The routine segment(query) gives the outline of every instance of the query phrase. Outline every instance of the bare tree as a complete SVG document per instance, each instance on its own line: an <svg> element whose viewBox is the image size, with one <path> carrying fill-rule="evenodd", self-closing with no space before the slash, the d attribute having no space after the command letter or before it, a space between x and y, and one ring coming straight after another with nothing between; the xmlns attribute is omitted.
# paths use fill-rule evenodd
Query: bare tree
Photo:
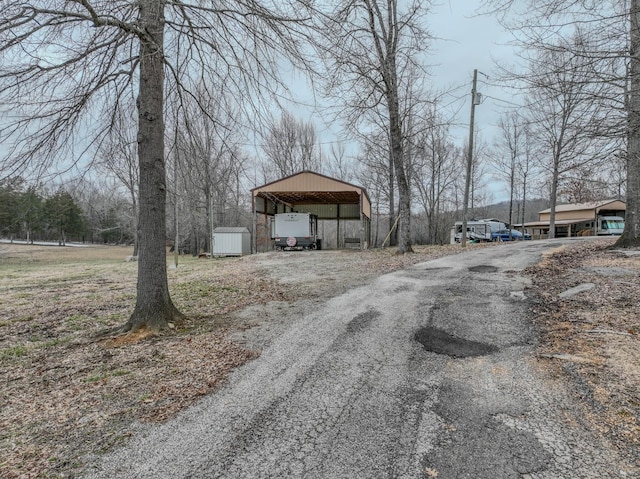
<svg viewBox="0 0 640 479"><path fill-rule="evenodd" d="M606 197L613 198L617 198L621 199L625 197L626 190L627 164L626 151L620 150L614 154L612 160L609 164L607 169L604 173L605 178L603 178L607 183L609 192Z"/></svg>
<svg viewBox="0 0 640 479"><path fill-rule="evenodd" d="M222 91L217 98L211 98L201 87L197 87L194 97L186 99L176 106L172 139L176 155L180 159L177 172L173 172L173 177L180 177L179 187L176 193L187 206L186 210L189 221L187 227L191 232L191 254L198 254L204 251L212 253L211 242L213 229L220 225L227 203L233 192L236 177L243 167L240 161L242 157L240 142L237 108ZM208 116L201 115L202 107L208 112Z"/></svg>
<svg viewBox="0 0 640 479"><path fill-rule="evenodd" d="M625 229L623 234L615 244L620 247L633 247L640 244L640 137L640 0L621 2L610 0L595 2L588 0L532 0L521 2L510 0L493 0L487 3L499 14L511 13L503 17L524 49L557 50L564 40L563 49L590 67L588 75L581 78L581 82L600 85L598 100L606 105L607 128L601 125L597 134L607 136L613 143L611 150L615 150L617 142L624 141L626 146L627 174L626 197L627 203ZM575 38L575 31L580 31L582 41L571 44L566 41L567 35ZM608 158L617 157L611 151Z"/></svg>
<svg viewBox="0 0 640 479"><path fill-rule="evenodd" d="M442 241L445 235L440 219L441 213L446 205L445 200L451 193L456 179L464 175L457 158L462 156L460 151L451 141L449 137L449 128L446 122L440 121L437 113L434 108L430 122L430 126L422 130L420 134L416 136L414 150L415 159L412 166L414 180L412 183L417 193L417 197L425 212L427 223L427 240L431 245Z"/></svg>
<svg viewBox="0 0 640 479"><path fill-rule="evenodd" d="M625 217L625 229L620 239L616 242L616 246L627 247L635 247L640 246L640 120L640 0L631 0L629 16L630 32L628 82L628 90L626 102L627 110L627 174L626 195L627 205Z"/></svg>
<svg viewBox="0 0 640 479"><path fill-rule="evenodd" d="M325 76L327 92L340 98L343 116L349 129L356 130L364 125L370 127L376 123L370 121L372 116L377 116L385 119L384 125L388 139L390 163L398 190L399 202L398 253L412 252L410 231L411 195L406 163L403 121L406 114L406 105L403 100L408 97L406 87L410 72L421 68L418 61L420 53L426 49L429 43L427 34L421 26L421 17L427 13L427 3L417 0L403 5L396 0L381 1L373 0L341 0L327 15L323 24L324 38L321 54L328 72Z"/></svg>
<svg viewBox="0 0 640 479"><path fill-rule="evenodd" d="M264 181L274 180L279 177L288 176L306 170L320 172L322 169L321 154L319 150L316 132L313 123L296 118L290 113L285 111L278 122L272 122L268 127L262 150L264 151L266 163L263 163L263 171Z"/></svg>
<svg viewBox="0 0 640 479"><path fill-rule="evenodd" d="M476 210L480 207L487 206L491 199L491 195L487 190L487 183L486 179L487 167L487 160L489 156L489 148L482 136L479 129L476 126L476 132L474 136L476 139L473 144L473 150L470 175L469 196L469 209L472 215L476 216L480 213ZM460 157L459 161L464 162L465 166L464 171L469 158ZM463 151L467 152L469 147L466 140L463 146ZM464 199L462 202L464 207Z"/></svg>
<svg viewBox="0 0 640 479"><path fill-rule="evenodd" d="M357 168L352 159L347 154L344 142L339 142L335 143L331 143L329 147L329 151L327 159L327 166L328 172L331 176L347 182L353 181L357 174L356 168Z"/></svg>
<svg viewBox="0 0 640 479"><path fill-rule="evenodd" d="M527 82L530 94L527 113L532 132L541 143L548 159L544 164L550 176L550 199L551 207L549 237L555 237L555 208L557 203L559 185L566 174L588 165L594 166L606 157L610 150L610 142L602 140L596 132L603 127L603 109L600 101L602 85L587 81L591 68L591 62L585 62L584 58L570 53L575 44L584 45L582 37L577 35L570 43L561 42L555 49L541 50L536 57L531 60Z"/></svg>
<svg viewBox="0 0 640 479"><path fill-rule="evenodd" d="M510 225L513 224L513 210L516 193L520 186L518 183L519 177L518 173L522 170L522 157L524 152L525 132L524 119L515 111L511 111L502 116L498 123L500 134L495 146L493 162L498 176L507 182L509 193L509 207L508 220Z"/></svg>
<svg viewBox="0 0 640 479"><path fill-rule="evenodd" d="M395 220L394 207L394 201L395 183L390 181L389 170L389 165L385 158L388 152L386 136L382 139L379 135L370 137L367 141L361 140L359 156L355 160L361 165L356 176L360 184L366 188L370 195L372 203L372 210L374 215L372 228L373 232L372 246L377 246L381 245L380 235L382 231L382 240L387 236ZM386 219L386 226L381 225L381 219Z"/></svg>
<svg viewBox="0 0 640 479"><path fill-rule="evenodd" d="M564 202L573 203L578 203L591 202L604 199L609 197L608 181L601 180L598 172L598 168L592 168L588 165L577 168L563 178L559 185L558 192L558 199Z"/></svg>
<svg viewBox="0 0 640 479"><path fill-rule="evenodd" d="M67 184L67 189L73 192L73 197L83 211L83 215L85 219L86 234L82 239L83 241L114 244L130 244L134 242L135 231L132 227L134 217L128 193L113 175L104 175L97 178L87 178L75 180Z"/></svg>
<svg viewBox="0 0 640 479"><path fill-rule="evenodd" d="M164 101L167 95L182 97L192 94L194 84L207 83L211 95L224 84L246 99L250 108L259 96L253 94L257 87L276 89L282 84L278 79L278 57L285 52L299 59L308 13L307 2L292 0L265 3L237 1L187 2L168 0L113 1L95 0L43 0L37 3L20 0L6 0L0 13L0 51L4 66L0 74L0 103L16 112L14 119L0 127L0 141L9 148L1 167L4 174L12 174L30 166L36 170L45 170L62 158L77 160L93 148L110 128L123 100L137 84L136 102L138 107L139 221L140 240L136 306L123 330L160 329L183 317L169 296L166 261L166 194Z"/></svg>
<svg viewBox="0 0 640 479"><path fill-rule="evenodd" d="M389 246L395 246L397 242L396 202L397 194L397 185L395 181L395 173L393 159L389 149L389 139L388 134L382 126L367 136L360 137L360 145L361 153L357 158L362 168L372 170L372 174L363 173L364 177L368 178L370 181L375 178L376 186L377 190L382 194L378 196L386 201L386 205L384 208L380 203L377 206L378 211L383 210L387 221L387 228L383 236L389 236L387 241Z"/></svg>
<svg viewBox="0 0 640 479"><path fill-rule="evenodd" d="M536 168L538 163L536 159L537 156L535 152L530 133L528 128L525 128L524 142L523 143L524 149L521 148L520 160L518 163L518 170L517 174L520 179L520 186L519 190L521 195L520 198L521 202L520 221L522 225L522 230L524 234L524 224L526 221L526 209L528 197L528 189L532 180L532 176L535 179L537 171Z"/></svg>
<svg viewBox="0 0 640 479"><path fill-rule="evenodd" d="M138 214L138 193L139 177L137 143L134 133L130 126L135 120L132 111L121 109L113 119L112 127L109 131L105 141L101 143L98 152L97 166L99 171L101 170L116 178L127 191L132 209L132 228L131 235L134 239L134 245L133 256L137 256L139 247L137 222Z"/></svg>

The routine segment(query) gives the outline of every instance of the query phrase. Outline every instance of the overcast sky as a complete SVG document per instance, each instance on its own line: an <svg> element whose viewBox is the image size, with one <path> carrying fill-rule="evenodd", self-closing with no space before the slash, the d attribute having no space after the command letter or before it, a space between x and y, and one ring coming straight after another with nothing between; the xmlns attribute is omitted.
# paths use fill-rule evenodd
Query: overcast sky
<svg viewBox="0 0 640 479"><path fill-rule="evenodd" d="M456 113L455 121L456 125L451 131L455 143L461 146L468 140L471 90L474 69L478 69L478 91L484 95L483 103L475 108L475 124L480 131L479 139L491 145L497 132L496 124L502 111L511 105L507 103L512 99L509 94L493 84L495 61L505 64L512 63L514 58L512 50L507 44L510 37L493 17L477 15L477 10L481 5L481 0L445 0L428 15L429 23L426 27L435 38L431 54L427 60L431 74L430 81L434 91L451 91L441 102L443 108ZM327 125L316 115L303 106L298 107L292 106L292 112L306 120L314 120L324 149L328 152L328 143L335 141L341 126L333 124ZM502 186L491 188L496 200L503 200ZM303 94L299 97L303 103L313 103L313 99ZM355 147L348 145L349 153L356 153Z"/></svg>
<svg viewBox="0 0 640 479"><path fill-rule="evenodd" d="M452 103L459 97L464 102L457 119L460 124L468 125L470 109L470 94L474 68L479 70L477 90L484 96L483 103L475 109L475 121L485 141L490 141L495 132L495 128L500 112L509 106L510 95L498 87L494 86L495 62L510 64L514 59L512 48L507 45L511 37L493 17L481 16L476 13L481 2L477 0L447 0L433 12L430 30L438 40L434 44L433 64L432 68L434 84L442 88L450 86L459 87L453 90L451 97ZM469 130L465 133L463 127L453 130L456 137L466 139Z"/></svg>
<svg viewBox="0 0 640 479"><path fill-rule="evenodd" d="M451 90L444 102L443 108L448 105L452 111L459 111L455 121L460 125L453 131L457 143L462 143L467 139L470 107L470 94L474 68L483 73L478 75L478 91L484 95L483 104L476 108L476 121L483 137L489 138L494 132L490 129L495 126L500 111L509 105L510 96L493 85L494 59L503 63L511 63L513 59L512 50L507 44L510 38L493 17L480 16L476 12L482 2L478 0L445 0L427 16L430 23L426 27L436 39L433 44L431 54L427 61L432 75L429 80L435 91ZM319 121L304 105L313 103L312 95L301 92L296 96L302 103L299 108L292 104L291 109L295 115ZM304 78L292 78L292 84L305 83ZM323 130L323 125L317 124L319 130ZM337 128L331 124L330 129Z"/></svg>
<svg viewBox="0 0 640 479"><path fill-rule="evenodd" d="M474 68L479 70L477 91L483 94L483 103L475 108L475 124L480 133L475 141L482 141L491 147L498 132L497 123L502 112L507 108L513 107L511 94L494 84L496 62L503 65L512 64L514 60L513 48L508 45L511 36L498 23L494 17L478 15L477 11L481 4L480 0L445 0L433 13L430 28L433 35L438 38L434 45L433 82L443 88L449 86L461 86L452 91L452 106L459 106L456 118L457 125L452 130L456 143L461 146L469 136L470 94ZM507 197L505 186L488 177L486 180L494 201L504 201Z"/></svg>
<svg viewBox="0 0 640 479"><path fill-rule="evenodd" d="M505 45L510 38L492 17L477 15L477 10L483 2L479 0L441 0L441 4L435 8L427 17L430 24L426 26L437 39L432 46L432 54L428 60L432 74L430 80L435 90L451 89L451 93L442 101L449 105L450 111L457 111L456 121L457 127L452 130L456 143L462 145L468 136L471 82L474 68L483 73L479 75L478 91L484 95L484 103L476 108L476 124L480 130L482 139L491 145L499 114L508 104L498 100L510 100L509 95L491 84L495 60L509 63L513 57L509 48ZM315 122L324 149L328 152L328 144L334 141L342 128L336 124L326 125L321 119L318 111L314 112L310 105L315 101L303 78L294 74L291 80L301 104L296 105L292 104L288 109L297 116Z"/></svg>

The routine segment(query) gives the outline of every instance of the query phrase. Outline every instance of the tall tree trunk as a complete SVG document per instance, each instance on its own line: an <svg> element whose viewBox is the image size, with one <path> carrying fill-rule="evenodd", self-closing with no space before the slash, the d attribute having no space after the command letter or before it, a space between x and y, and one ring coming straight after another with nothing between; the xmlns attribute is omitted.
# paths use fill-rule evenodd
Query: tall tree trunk
<svg viewBox="0 0 640 479"><path fill-rule="evenodd" d="M549 229L548 238L551 239L556 237L556 227L555 223L556 219L557 192L559 179L559 153L554 152L554 165L552 175L552 180L550 200L550 222Z"/></svg>
<svg viewBox="0 0 640 479"><path fill-rule="evenodd" d="M511 238L511 230L513 227L513 206L514 200L515 178L515 168L512 163L511 173L510 178L510 189L509 212L509 224L510 240Z"/></svg>
<svg viewBox="0 0 640 479"><path fill-rule="evenodd" d="M213 244L212 246L213 236L214 223L213 214L213 196L210 185L211 181L208 173L208 167L206 167L207 175L206 174L207 182L204 189L206 207L205 205L206 223L206 234L204 247L204 251L209 253L209 254L213 255Z"/></svg>
<svg viewBox="0 0 640 479"><path fill-rule="evenodd" d="M527 195L526 197L527 191L527 174L524 174L523 178L522 207L522 216L521 220L522 228L521 228L523 235L525 232L525 227L524 225L526 221L526 205Z"/></svg>
<svg viewBox="0 0 640 479"><path fill-rule="evenodd" d="M140 0L139 14L140 28L147 33L140 40L140 81L138 103L138 151L140 171L139 200L139 252L136 306L124 329L132 331L145 327L152 330L158 330L166 327L174 320L182 316L171 302L168 286L166 256L166 177L164 151L164 126L163 119L164 71L163 52L164 30L164 0Z"/></svg>
<svg viewBox="0 0 640 479"><path fill-rule="evenodd" d="M139 238L138 217L139 213L138 212L138 207L137 198L135 192L132 188L131 192L132 210L134 221L133 227L134 247L132 255L136 257L138 256L139 248Z"/></svg>
<svg viewBox="0 0 640 479"><path fill-rule="evenodd" d="M389 246L396 246L397 242L397 230L392 232L392 228L396 225L395 200L395 184L394 161L393 152L389 151L388 177L389 197L389 220L388 222L390 235L389 242Z"/></svg>
<svg viewBox="0 0 640 479"><path fill-rule="evenodd" d="M625 227L624 232L615 244L615 247L635 247L640 246L640 120L640 0L632 0L630 10L630 58L628 75L629 79L629 89L627 101L628 125L627 135L628 139L627 164L626 202Z"/></svg>
<svg viewBox="0 0 640 479"><path fill-rule="evenodd" d="M395 78L392 84L394 86L389 89L388 102L390 129L391 150L393 158L394 168L398 190L399 200L398 205L398 214L400 218L397 228L398 236L397 253L401 254L413 252L411 245L410 230L410 197L409 184L406 173L404 163L404 155L402 137L402 129L399 112L399 102L397 94L397 88ZM395 69L390 69L390 71L395 71Z"/></svg>

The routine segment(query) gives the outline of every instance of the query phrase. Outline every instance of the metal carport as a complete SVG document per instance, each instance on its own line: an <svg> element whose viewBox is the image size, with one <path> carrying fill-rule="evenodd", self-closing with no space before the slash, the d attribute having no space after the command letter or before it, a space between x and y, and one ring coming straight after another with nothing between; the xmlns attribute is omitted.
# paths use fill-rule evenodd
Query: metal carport
<svg viewBox="0 0 640 479"><path fill-rule="evenodd" d="M258 219L260 214L267 217L280 213L295 212L316 214L319 220L333 220L337 222L336 235L336 245L340 246L340 222L358 220L360 224L359 232L360 248L366 248L370 242L371 203L366 190L362 187L311 171L304 171L252 189L253 233L253 252L258 250L259 227L269 228L268 221L260 223Z"/></svg>
<svg viewBox="0 0 640 479"><path fill-rule="evenodd" d="M572 226L591 221L595 221L598 215L625 216L626 208L626 202L616 199L570 204L557 205L555 209L555 216L556 236L572 236ZM551 208L539 212L539 221L527 222L523 225L532 236L535 239L547 238L550 227L550 218Z"/></svg>

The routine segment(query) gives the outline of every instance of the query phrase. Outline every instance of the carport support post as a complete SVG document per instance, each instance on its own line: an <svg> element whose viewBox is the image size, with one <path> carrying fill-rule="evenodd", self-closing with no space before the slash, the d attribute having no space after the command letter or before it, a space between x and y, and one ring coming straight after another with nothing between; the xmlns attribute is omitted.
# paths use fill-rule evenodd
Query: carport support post
<svg viewBox="0 0 640 479"><path fill-rule="evenodd" d="M336 235L336 249L340 249L340 204L337 204L336 207L337 211L336 218L337 222Z"/></svg>
<svg viewBox="0 0 640 479"><path fill-rule="evenodd" d="M360 251L364 250L364 236L365 232L364 219L362 211L362 197L360 194L359 202L359 206L360 226Z"/></svg>
<svg viewBox="0 0 640 479"><path fill-rule="evenodd" d="M255 205L253 209L252 228L252 253L257 255L257 213L255 210Z"/></svg>
<svg viewBox="0 0 640 479"><path fill-rule="evenodd" d="M252 190L252 238L251 243L252 253L255 254L257 253L257 214L255 204L255 194Z"/></svg>

